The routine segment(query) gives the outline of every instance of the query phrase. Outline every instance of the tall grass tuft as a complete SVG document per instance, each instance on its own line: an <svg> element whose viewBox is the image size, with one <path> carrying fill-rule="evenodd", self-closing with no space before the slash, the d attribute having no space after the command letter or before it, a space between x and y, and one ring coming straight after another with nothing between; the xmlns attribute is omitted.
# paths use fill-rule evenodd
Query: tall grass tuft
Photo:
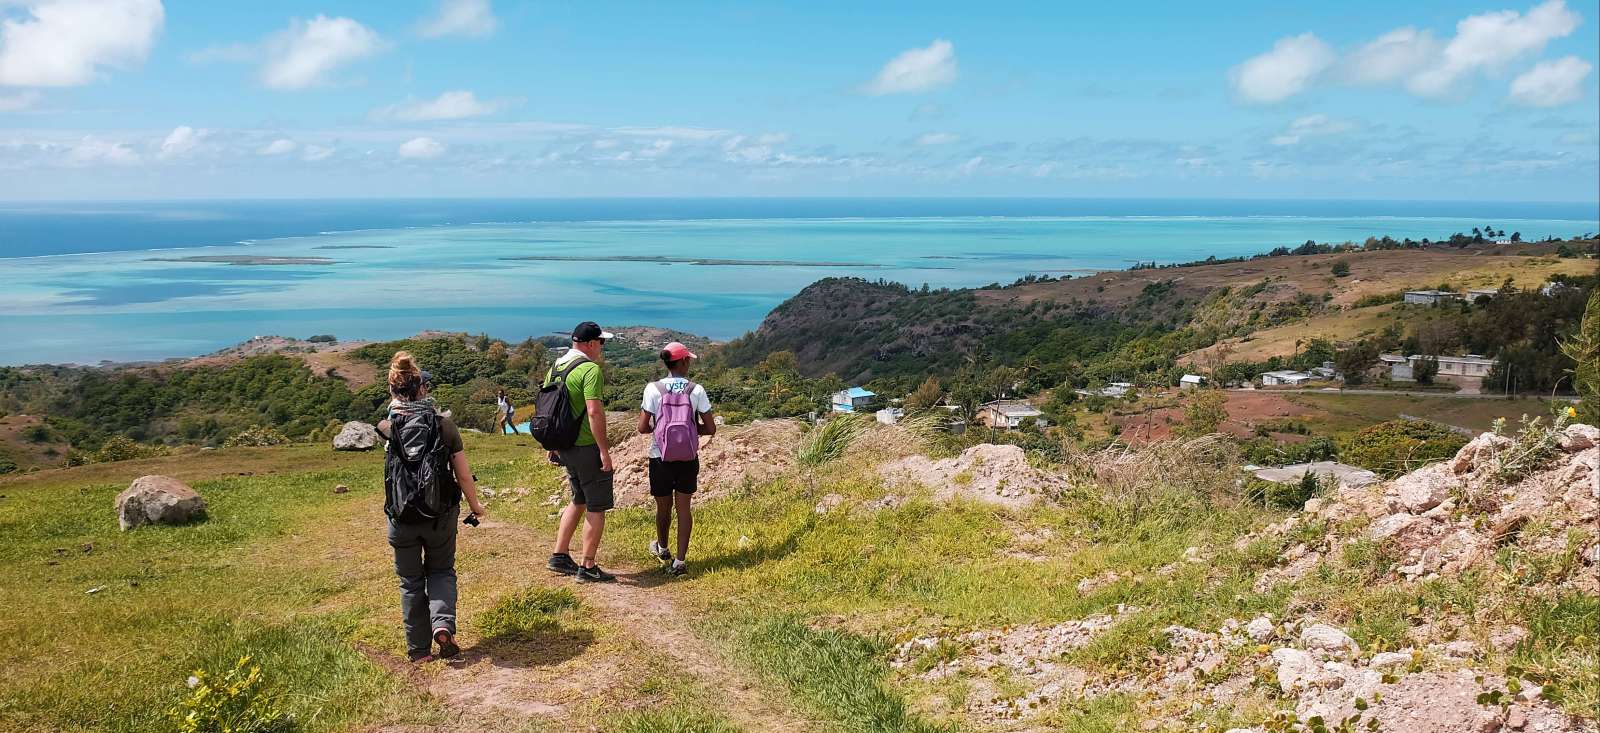
<svg viewBox="0 0 1600 733"><path fill-rule="evenodd" d="M567 588L554 589L538 586L534 586L503 598L493 607L482 613L477 620L483 637L487 639L524 637L559 628L558 613L578 607L579 602L575 595Z"/></svg>
<svg viewBox="0 0 1600 733"><path fill-rule="evenodd" d="M869 427L868 419L861 415L851 414L841 414L833 417L807 434L797 454L797 462L802 466L808 468L816 468L827 464L844 456L850 449L867 431Z"/></svg>
<svg viewBox="0 0 1600 733"><path fill-rule="evenodd" d="M1212 434L1185 441L1169 441L1154 443L1134 449L1116 445L1091 453L1068 454L1065 462L1076 486L1092 495L1094 502L1105 509L1109 526L1125 528L1140 524L1152 516L1170 516L1179 526L1191 523L1190 513L1237 500L1240 496L1237 445L1226 436Z"/></svg>

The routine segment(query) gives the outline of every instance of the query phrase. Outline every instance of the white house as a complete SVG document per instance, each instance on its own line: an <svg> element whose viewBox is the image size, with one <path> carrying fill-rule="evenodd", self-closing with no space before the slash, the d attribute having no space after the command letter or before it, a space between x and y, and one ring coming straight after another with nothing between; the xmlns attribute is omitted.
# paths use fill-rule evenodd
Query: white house
<svg viewBox="0 0 1600 733"><path fill-rule="evenodd" d="M1179 381L1179 387L1186 390L1195 389L1201 387L1205 381L1203 376L1191 374L1184 374Z"/></svg>
<svg viewBox="0 0 1600 733"><path fill-rule="evenodd" d="M1483 381L1495 367L1496 360L1479 355L1445 356L1413 355L1409 356L1391 355L1380 355L1380 361L1390 367L1390 379L1396 381L1414 381L1416 366L1425 359L1437 360L1438 369L1435 379L1459 386L1465 395L1480 392Z"/></svg>
<svg viewBox="0 0 1600 733"><path fill-rule="evenodd" d="M889 407L876 411L874 414L877 422L890 425L896 424L900 419L904 417L904 409L896 407Z"/></svg>
<svg viewBox="0 0 1600 733"><path fill-rule="evenodd" d="M1416 290L1405 292L1403 298L1404 302L1410 304L1432 305L1460 300L1461 296L1455 292L1438 290Z"/></svg>
<svg viewBox="0 0 1600 733"><path fill-rule="evenodd" d="M1042 412L1025 402L1011 401L996 401L987 403L980 408L977 414L978 421L992 428L999 429L1016 429L1026 420L1031 418L1043 426Z"/></svg>
<svg viewBox="0 0 1600 733"><path fill-rule="evenodd" d="M1298 386L1310 381L1312 377L1310 373L1288 370L1280 370L1278 371L1266 372L1259 375L1263 386Z"/></svg>
<svg viewBox="0 0 1600 733"><path fill-rule="evenodd" d="M833 412L852 413L865 409L877 394L860 387L854 387L835 393L832 398L832 408Z"/></svg>

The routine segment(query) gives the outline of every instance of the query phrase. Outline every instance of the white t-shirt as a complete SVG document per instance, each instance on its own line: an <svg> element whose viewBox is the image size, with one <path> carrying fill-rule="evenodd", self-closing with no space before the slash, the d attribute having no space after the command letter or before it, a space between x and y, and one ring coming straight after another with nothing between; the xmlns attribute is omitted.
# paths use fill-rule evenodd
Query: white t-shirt
<svg viewBox="0 0 1600 733"><path fill-rule="evenodd" d="M664 395L660 392L663 381L670 392L681 395L691 380L681 377L669 377L664 380L653 381L646 385L643 392L642 410L655 416L658 412ZM712 407L709 398L703 386L696 383L690 397L690 402L697 414L711 413ZM652 435L652 440L650 458L661 458L660 453Z"/></svg>

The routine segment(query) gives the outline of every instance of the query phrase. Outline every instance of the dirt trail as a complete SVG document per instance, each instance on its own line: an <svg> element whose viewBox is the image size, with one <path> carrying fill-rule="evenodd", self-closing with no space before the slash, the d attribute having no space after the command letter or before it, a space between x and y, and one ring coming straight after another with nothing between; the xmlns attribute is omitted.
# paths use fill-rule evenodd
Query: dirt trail
<svg viewBox="0 0 1600 733"><path fill-rule="evenodd" d="M521 731L532 725L570 723L575 718L609 717L624 709L646 709L660 702L657 694L644 689L647 677L665 678L673 685L692 684L704 689L711 709L745 731L808 731L813 725L786 704L781 693L763 687L752 672L733 662L694 633L687 621L691 616L677 606L664 586L670 579L658 569L613 568L619 581L608 584L581 584L543 568L548 538L522 525L486 520L481 527L461 533L460 552L491 555L494 566L470 569L481 585L487 574L517 576L553 587L571 587L583 604L560 631L543 635L536 641L478 640L469 628L462 631L462 656L445 664L411 665L387 652L364 650L372 660L442 701L452 714L449 720L431 725L399 725L377 728L383 733L440 733L444 731ZM580 628L586 623L597 623L599 629Z"/></svg>

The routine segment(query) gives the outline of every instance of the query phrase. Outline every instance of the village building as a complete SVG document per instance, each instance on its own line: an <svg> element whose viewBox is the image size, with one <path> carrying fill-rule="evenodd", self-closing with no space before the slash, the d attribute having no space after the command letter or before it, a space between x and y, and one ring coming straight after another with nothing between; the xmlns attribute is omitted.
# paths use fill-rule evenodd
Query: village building
<svg viewBox="0 0 1600 733"><path fill-rule="evenodd" d="M874 413L876 421L883 424L891 425L895 424L904 417L904 409L897 407L888 407L877 411Z"/></svg>
<svg viewBox="0 0 1600 733"><path fill-rule="evenodd" d="M1281 370L1262 373L1259 377L1263 386L1300 386L1310 381L1314 378L1310 373L1290 370Z"/></svg>
<svg viewBox="0 0 1600 733"><path fill-rule="evenodd" d="M1273 468L1247 467L1258 479L1280 483L1297 483L1306 473L1312 473L1320 479L1336 482L1342 485L1353 487L1363 487L1377 482L1381 479L1374 472L1355 466L1329 461L1296 464Z"/></svg>
<svg viewBox="0 0 1600 733"><path fill-rule="evenodd" d="M991 428L1008 430L1020 427L1025 420L1032 419L1040 426L1048 424L1042 417L1042 412L1026 402L1001 400L984 404L977 412L977 421Z"/></svg>
<svg viewBox="0 0 1600 733"><path fill-rule="evenodd" d="M1180 389L1189 390L1196 389L1204 385L1204 377L1199 375L1189 374L1185 374L1180 378L1179 383Z"/></svg>
<svg viewBox="0 0 1600 733"><path fill-rule="evenodd" d="M1457 301L1461 299L1461 295L1455 292L1439 290L1416 290L1404 292L1403 301L1408 304L1431 305Z"/></svg>
<svg viewBox="0 0 1600 733"><path fill-rule="evenodd" d="M832 411L840 413L853 413L864 410L869 407L876 394L861 387L854 387L834 393L832 397Z"/></svg>
<svg viewBox="0 0 1600 733"><path fill-rule="evenodd" d="M1394 381L1415 381L1416 366L1425 359L1437 360L1438 370L1434 379L1441 382L1457 385L1463 394L1475 394L1481 392L1483 382L1495 366L1497 360L1479 355L1449 356L1406 355L1380 355L1380 362L1390 368L1389 378Z"/></svg>

